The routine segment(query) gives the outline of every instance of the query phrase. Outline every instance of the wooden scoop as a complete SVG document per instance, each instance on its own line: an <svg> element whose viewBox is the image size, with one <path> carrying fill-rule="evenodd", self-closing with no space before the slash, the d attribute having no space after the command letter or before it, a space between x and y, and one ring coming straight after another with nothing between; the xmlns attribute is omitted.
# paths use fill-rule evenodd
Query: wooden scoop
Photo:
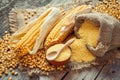
<svg viewBox="0 0 120 80"><path fill-rule="evenodd" d="M46 59L52 61L50 60L55 60L59 55L63 49L73 43L74 39L71 39L68 41L62 46L61 47L60 49L56 49L56 51L53 51L49 53L46 55Z"/></svg>

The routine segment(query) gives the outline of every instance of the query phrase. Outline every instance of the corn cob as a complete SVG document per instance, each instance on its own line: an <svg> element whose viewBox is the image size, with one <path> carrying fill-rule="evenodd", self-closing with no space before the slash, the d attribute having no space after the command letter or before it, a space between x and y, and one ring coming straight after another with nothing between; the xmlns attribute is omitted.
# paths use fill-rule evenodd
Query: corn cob
<svg viewBox="0 0 120 80"><path fill-rule="evenodd" d="M37 39L36 40L35 46L34 46L32 51L31 52L28 48L28 50L30 54L34 54L37 53L38 49L39 49L43 48L43 44L45 39L48 34L58 21L59 21L60 17L61 17L65 14L62 14L61 10L57 8L53 8L51 12L49 13L44 22L41 26L39 35ZM44 35L43 36L43 34L44 34Z"/></svg>
<svg viewBox="0 0 120 80"><path fill-rule="evenodd" d="M18 42L17 42L16 46L16 50L15 50L18 55L18 57L21 57L27 54L28 52L27 48L32 49L32 47L33 47L37 37L39 36L40 28L40 27L43 23L45 20L45 19L52 9L48 9L46 12L41 15L41 18L40 16L38 21L37 19L34 24L33 22L34 25L30 28L32 29L28 30L26 34L22 37L21 36L21 40ZM24 32L24 31L23 29L20 33L22 33L23 30L23 34Z"/></svg>
<svg viewBox="0 0 120 80"><path fill-rule="evenodd" d="M51 11L51 7L50 9L48 9L45 13L41 14L38 18L33 21L32 21L24 27L22 27L13 34L11 38L11 41L17 40L21 40L19 39L24 36L34 25L39 23L41 19L42 19L47 15L49 15L47 14Z"/></svg>
<svg viewBox="0 0 120 80"><path fill-rule="evenodd" d="M45 46L47 48L57 43L59 43L63 41L73 30L73 28L75 21L74 19L76 14L80 13L84 13L84 10L89 8L88 7L87 5L84 5L74 8L64 17L63 18L52 30L47 37L45 41L44 47ZM85 13L91 12L89 11L92 9L85 11Z"/></svg>

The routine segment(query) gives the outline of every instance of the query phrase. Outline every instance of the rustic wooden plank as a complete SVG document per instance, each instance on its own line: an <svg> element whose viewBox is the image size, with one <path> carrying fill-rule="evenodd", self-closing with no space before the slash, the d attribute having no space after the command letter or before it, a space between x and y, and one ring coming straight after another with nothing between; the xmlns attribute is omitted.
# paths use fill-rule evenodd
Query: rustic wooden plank
<svg viewBox="0 0 120 80"><path fill-rule="evenodd" d="M62 80L63 76L67 73L65 70L64 72L56 73L52 75L48 76L39 76L39 80Z"/></svg>
<svg viewBox="0 0 120 80"><path fill-rule="evenodd" d="M16 76L12 75L10 71L8 71L8 75L3 74L2 78L0 78L0 80L8 80L9 77L13 77L11 78L15 77L14 78L19 76ZM15 69L14 71L16 71ZM17 72L18 72L18 71L17 70ZM18 73L18 75L19 75L19 74Z"/></svg>
<svg viewBox="0 0 120 80"><path fill-rule="evenodd" d="M50 80L49 77L45 76L41 76L40 75L39 80Z"/></svg>
<svg viewBox="0 0 120 80"><path fill-rule="evenodd" d="M97 66L99 67L88 68L90 69L85 69L78 71L72 71L69 73L67 75L64 79L65 80L94 80L95 78L99 73L102 68L102 66Z"/></svg>
<svg viewBox="0 0 120 80"><path fill-rule="evenodd" d="M29 80L29 78L27 74L18 70L19 69L13 70L19 73L18 74L17 76L11 74L9 70L9 74L6 76L4 73L1 79L0 77L0 80L8 80L9 77L12 77L13 80ZM26 77L28 78L25 78Z"/></svg>
<svg viewBox="0 0 120 80"><path fill-rule="evenodd" d="M74 1L72 0L52 0L49 4L53 5L66 3Z"/></svg>
<svg viewBox="0 0 120 80"><path fill-rule="evenodd" d="M22 72L17 69L16 72L17 70L18 74L13 80L21 80L24 74L22 73L24 72Z"/></svg>
<svg viewBox="0 0 120 80"><path fill-rule="evenodd" d="M30 77L29 75L29 80L39 80L39 76L38 75L34 75Z"/></svg>
<svg viewBox="0 0 120 80"><path fill-rule="evenodd" d="M104 66L104 67L96 79L97 80L120 80L120 60L116 60L115 64L112 64Z"/></svg>
<svg viewBox="0 0 120 80"><path fill-rule="evenodd" d="M24 75L23 74L23 78L22 76L20 80L30 80L30 78L28 76Z"/></svg>
<svg viewBox="0 0 120 80"><path fill-rule="evenodd" d="M31 76L27 76L29 75L25 72L22 72L17 69L16 70L14 70L18 72L18 76L11 75L9 72L8 76L3 75L1 79L0 77L0 80L8 80L9 77L12 77L13 80L61 80L63 77L67 72L65 71L66 72L57 73L53 75L47 76L42 76L34 75L30 77Z"/></svg>
<svg viewBox="0 0 120 80"><path fill-rule="evenodd" d="M53 80L62 80L63 78L67 73L65 70L64 72L58 73L54 75L51 75L54 77L50 79Z"/></svg>
<svg viewBox="0 0 120 80"><path fill-rule="evenodd" d="M2 37L3 36L5 31L9 31L9 28L7 23L5 26L4 24L4 28L0 28L0 37Z"/></svg>
<svg viewBox="0 0 120 80"><path fill-rule="evenodd" d="M7 76L3 74L1 78L0 79L1 80L7 80L8 76Z"/></svg>

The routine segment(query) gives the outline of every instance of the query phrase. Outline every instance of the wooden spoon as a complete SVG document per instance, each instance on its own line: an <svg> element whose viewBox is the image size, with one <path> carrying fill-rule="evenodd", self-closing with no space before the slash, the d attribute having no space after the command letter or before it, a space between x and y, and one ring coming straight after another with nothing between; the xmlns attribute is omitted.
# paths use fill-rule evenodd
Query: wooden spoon
<svg viewBox="0 0 120 80"><path fill-rule="evenodd" d="M56 51L53 51L47 54L46 57L47 60L55 60L63 49L73 43L74 39L70 39L70 40L66 42L62 47L61 45L61 48L57 50L56 48Z"/></svg>

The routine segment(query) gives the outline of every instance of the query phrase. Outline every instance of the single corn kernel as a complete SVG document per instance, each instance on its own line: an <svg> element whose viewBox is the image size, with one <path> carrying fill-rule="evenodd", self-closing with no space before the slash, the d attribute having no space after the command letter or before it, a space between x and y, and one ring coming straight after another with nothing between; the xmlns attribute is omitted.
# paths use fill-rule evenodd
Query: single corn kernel
<svg viewBox="0 0 120 80"><path fill-rule="evenodd" d="M18 72L15 72L15 76L19 75L18 74Z"/></svg>
<svg viewBox="0 0 120 80"><path fill-rule="evenodd" d="M7 74L8 76L8 71L7 70L4 72L6 76Z"/></svg>
<svg viewBox="0 0 120 80"><path fill-rule="evenodd" d="M49 76L49 72L47 72L46 75Z"/></svg>
<svg viewBox="0 0 120 80"><path fill-rule="evenodd" d="M0 73L0 79L2 77L2 73Z"/></svg>
<svg viewBox="0 0 120 80"><path fill-rule="evenodd" d="M8 80L12 80L12 77L9 77Z"/></svg>
<svg viewBox="0 0 120 80"><path fill-rule="evenodd" d="M13 68L8 69L10 70L11 73L13 70Z"/></svg>
<svg viewBox="0 0 120 80"><path fill-rule="evenodd" d="M11 73L13 76L15 73L15 71L13 69Z"/></svg>

